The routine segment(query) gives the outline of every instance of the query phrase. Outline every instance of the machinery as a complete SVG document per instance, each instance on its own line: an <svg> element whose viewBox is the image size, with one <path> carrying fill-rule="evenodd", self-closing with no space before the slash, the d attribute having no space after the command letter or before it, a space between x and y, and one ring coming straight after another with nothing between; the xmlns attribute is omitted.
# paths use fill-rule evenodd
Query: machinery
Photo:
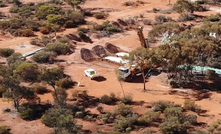
<svg viewBox="0 0 221 134"><path fill-rule="evenodd" d="M148 48L149 47L148 40L147 38L144 38L143 31L143 27L141 26L140 25L137 29L137 34L141 43L141 46L145 48Z"/></svg>
<svg viewBox="0 0 221 134"><path fill-rule="evenodd" d="M141 74L142 70L146 71L148 68L148 66L144 66L141 70L136 64L128 63L127 64L123 64L125 65L119 67L118 70L117 74L119 78L125 81L130 81L135 77Z"/></svg>

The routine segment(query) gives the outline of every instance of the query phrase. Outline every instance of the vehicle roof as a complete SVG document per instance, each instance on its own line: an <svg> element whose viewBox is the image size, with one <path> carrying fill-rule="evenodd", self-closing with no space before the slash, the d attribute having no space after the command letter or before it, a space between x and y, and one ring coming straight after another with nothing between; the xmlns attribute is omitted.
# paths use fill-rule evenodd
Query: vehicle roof
<svg viewBox="0 0 221 134"><path fill-rule="evenodd" d="M96 71L93 69L87 69L84 71Z"/></svg>

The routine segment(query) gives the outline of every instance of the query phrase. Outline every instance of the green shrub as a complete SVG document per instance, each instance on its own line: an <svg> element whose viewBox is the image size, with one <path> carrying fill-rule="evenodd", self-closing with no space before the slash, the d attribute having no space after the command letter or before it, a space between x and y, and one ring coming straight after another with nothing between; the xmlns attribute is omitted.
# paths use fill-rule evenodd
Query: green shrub
<svg viewBox="0 0 221 134"><path fill-rule="evenodd" d="M58 7L51 5L44 5L40 6L36 12L36 17L39 19L46 19L47 16L51 14L53 14L57 15L61 13L62 13L62 9L59 7Z"/></svg>
<svg viewBox="0 0 221 134"><path fill-rule="evenodd" d="M143 24L146 25L151 25L151 20L147 19L143 19Z"/></svg>
<svg viewBox="0 0 221 134"><path fill-rule="evenodd" d="M153 122L158 120L160 116L161 113L159 112L149 111L145 113L140 117L138 118L138 122L141 124L145 125L149 125Z"/></svg>
<svg viewBox="0 0 221 134"><path fill-rule="evenodd" d="M69 122L69 118L71 118L72 124L73 122L73 116L72 116L70 111L66 109L60 109L52 108L47 111L46 112L41 118L42 123L49 127L58 127L59 125L59 120L63 119L61 118L65 119L65 118L66 116ZM66 122L68 123L70 123L68 122Z"/></svg>
<svg viewBox="0 0 221 134"><path fill-rule="evenodd" d="M69 41L70 40L66 37L63 37L59 39L59 42L64 43L68 43Z"/></svg>
<svg viewBox="0 0 221 134"><path fill-rule="evenodd" d="M177 117L178 117L179 120L182 120L183 118L183 112L182 114L183 109L180 107L170 107L168 108L167 108L164 110L164 114L166 118Z"/></svg>
<svg viewBox="0 0 221 134"><path fill-rule="evenodd" d="M42 63L46 63L54 60L55 57L56 59L57 54L55 52L49 51L42 51L40 52L39 52L33 55L32 58L35 62Z"/></svg>
<svg viewBox="0 0 221 134"><path fill-rule="evenodd" d="M59 87L67 89L72 87L73 85L74 87L74 83L71 78L61 78L63 79L58 79L60 80L56 82L56 85Z"/></svg>
<svg viewBox="0 0 221 134"><path fill-rule="evenodd" d="M185 100L184 105L184 109L194 111L195 109L195 105L196 107L195 101L187 100Z"/></svg>
<svg viewBox="0 0 221 134"><path fill-rule="evenodd" d="M177 106L173 103L175 102L167 101L156 101L158 102L154 102L153 101L152 106L153 111L161 111L162 112L167 108Z"/></svg>
<svg viewBox="0 0 221 134"><path fill-rule="evenodd" d="M52 51L59 55L64 54L66 54L70 52L71 50L69 49L71 49L69 45L59 42L55 42L57 43L50 43L46 46L46 50L48 51Z"/></svg>
<svg viewBox="0 0 221 134"><path fill-rule="evenodd" d="M194 112L201 113L202 111L200 106L196 104L195 105L195 101L187 100L185 100L184 105L184 109L194 111Z"/></svg>
<svg viewBox="0 0 221 134"><path fill-rule="evenodd" d="M18 13L19 9L17 6L12 6L9 10L10 13Z"/></svg>
<svg viewBox="0 0 221 134"><path fill-rule="evenodd" d="M133 128L133 124L137 122L137 115L135 114L131 114L129 115L125 118L121 118L117 120L114 124L114 130L120 132L128 132L132 130Z"/></svg>
<svg viewBox="0 0 221 134"><path fill-rule="evenodd" d="M185 121L187 121L193 125L195 125L197 122L197 116L194 114L189 114L185 116Z"/></svg>
<svg viewBox="0 0 221 134"><path fill-rule="evenodd" d="M213 15L215 14L211 14L208 18L208 20L213 22L221 20L220 19L220 14L218 12L217 14Z"/></svg>
<svg viewBox="0 0 221 134"><path fill-rule="evenodd" d="M41 33L44 34L49 34L51 31L52 30L48 27L41 27L39 28Z"/></svg>
<svg viewBox="0 0 221 134"><path fill-rule="evenodd" d="M208 128L208 131L213 134L214 130L215 132L215 127L211 126Z"/></svg>
<svg viewBox="0 0 221 134"><path fill-rule="evenodd" d="M20 32L22 32L22 36L27 37L29 37L34 36L34 32L30 29L24 29Z"/></svg>
<svg viewBox="0 0 221 134"><path fill-rule="evenodd" d="M182 15L181 13L179 17L178 18L179 23L180 22L194 20L195 18L195 16L191 14L182 13Z"/></svg>
<svg viewBox="0 0 221 134"><path fill-rule="evenodd" d="M114 101L111 99L112 98L107 95L103 95L100 99L100 102L106 104L110 104Z"/></svg>
<svg viewBox="0 0 221 134"><path fill-rule="evenodd" d="M69 20L65 22L64 25L65 28L73 28L77 27L77 26L74 21L70 20Z"/></svg>
<svg viewBox="0 0 221 134"><path fill-rule="evenodd" d="M8 57L12 55L14 52L14 50L9 48L1 48L0 51L0 56L4 57Z"/></svg>
<svg viewBox="0 0 221 134"><path fill-rule="evenodd" d="M35 93L40 94L48 93L49 91L46 86L39 83L35 83L34 85L33 83L32 89L33 89Z"/></svg>
<svg viewBox="0 0 221 134"><path fill-rule="evenodd" d="M179 121L178 117L171 117L169 118L159 126L160 130L165 134L186 134L187 132L187 128L188 130L189 124L187 123L183 123L183 124Z"/></svg>
<svg viewBox="0 0 221 134"><path fill-rule="evenodd" d="M122 31L118 28L114 26L111 26L106 28L107 30L107 31L115 33L121 32Z"/></svg>
<svg viewBox="0 0 221 134"><path fill-rule="evenodd" d="M46 17L49 23L54 23L60 25L64 25L65 20L64 19L64 18L59 15L51 14L50 14Z"/></svg>
<svg viewBox="0 0 221 134"><path fill-rule="evenodd" d="M109 113L105 113L104 116L103 114L101 118L104 123L113 123L116 117L115 116L117 115Z"/></svg>
<svg viewBox="0 0 221 134"><path fill-rule="evenodd" d="M97 19L104 19L106 15L103 13L102 13L98 12L100 13L95 13L93 16Z"/></svg>
<svg viewBox="0 0 221 134"><path fill-rule="evenodd" d="M126 104L130 104L132 102L133 98L131 94L129 94L124 96L120 99L122 103Z"/></svg>
<svg viewBox="0 0 221 134"><path fill-rule="evenodd" d="M156 17L155 15L155 20L158 22L167 22L168 21L166 17L167 16L161 15L157 15Z"/></svg>
<svg viewBox="0 0 221 134"><path fill-rule="evenodd" d="M123 104L119 104L115 109L115 113L118 114L123 115L121 116L126 116L132 112L131 110L133 109L128 105L126 105L122 103Z"/></svg>
<svg viewBox="0 0 221 134"><path fill-rule="evenodd" d="M10 127L6 126L0 126L0 134L11 134L10 131Z"/></svg>

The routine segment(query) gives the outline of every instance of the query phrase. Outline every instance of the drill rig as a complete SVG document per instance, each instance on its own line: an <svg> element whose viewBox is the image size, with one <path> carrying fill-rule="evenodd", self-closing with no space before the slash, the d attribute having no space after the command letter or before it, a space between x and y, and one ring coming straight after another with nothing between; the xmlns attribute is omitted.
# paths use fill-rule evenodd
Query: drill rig
<svg viewBox="0 0 221 134"><path fill-rule="evenodd" d="M131 63L127 63L122 66L118 68L118 77L119 77L125 81L131 81L133 77L135 77L137 75L143 71L141 70L149 69L147 68L149 67L145 66L141 69L138 68L137 65L136 61L135 61ZM148 40L147 38L144 38L143 32L143 28L144 27L140 26L137 29L137 34L138 36L142 47L147 48L149 47Z"/></svg>
<svg viewBox="0 0 221 134"><path fill-rule="evenodd" d="M144 38L143 31L143 27L142 26L138 26L137 30L137 34L141 43L141 46L145 48L148 48L149 46L148 39L146 38Z"/></svg>

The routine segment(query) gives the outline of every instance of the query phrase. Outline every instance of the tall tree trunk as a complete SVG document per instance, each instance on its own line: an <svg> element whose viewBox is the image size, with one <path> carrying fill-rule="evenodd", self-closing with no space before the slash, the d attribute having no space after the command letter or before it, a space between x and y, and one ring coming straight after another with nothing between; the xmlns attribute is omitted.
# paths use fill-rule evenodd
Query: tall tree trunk
<svg viewBox="0 0 221 134"><path fill-rule="evenodd" d="M18 100L14 99L13 101L14 103L14 107L16 110L17 111L18 111L19 105L19 104Z"/></svg>
<svg viewBox="0 0 221 134"><path fill-rule="evenodd" d="M145 81L145 77L144 70L142 72L143 82L144 86L143 90L146 91Z"/></svg>
<svg viewBox="0 0 221 134"><path fill-rule="evenodd" d="M60 101L59 101L56 89L54 85L50 85L53 87L55 95L55 99L57 100L58 104L60 104Z"/></svg>

